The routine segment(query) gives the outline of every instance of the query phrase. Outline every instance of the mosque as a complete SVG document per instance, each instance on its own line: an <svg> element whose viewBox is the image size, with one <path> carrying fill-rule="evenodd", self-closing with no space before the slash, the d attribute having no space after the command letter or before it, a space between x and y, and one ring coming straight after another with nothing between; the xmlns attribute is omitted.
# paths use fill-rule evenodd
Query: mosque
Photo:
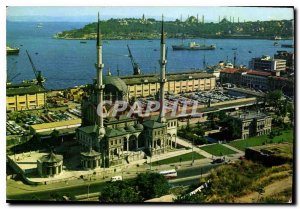
<svg viewBox="0 0 300 209"><path fill-rule="evenodd" d="M82 125L76 131L76 138L78 142L82 147L81 158L81 164L84 169L94 169L100 167L110 167L116 165L126 164L140 159L144 159L148 156L160 155L176 148L177 126L177 118L170 118L165 116L165 86L167 82L166 73L166 48L164 30L164 23L162 19L161 31L160 53L160 78L156 78L159 85L159 101L161 105L159 116L155 118L146 119L138 117L128 117L124 115L120 115L116 117L104 118L102 114L97 114L97 108L99 103L101 109L104 99L117 100L127 100L129 93L127 87L119 77L107 76L103 80L103 70L104 66L102 56L102 45L99 15L98 14L97 37L96 47L97 51L97 65L96 63L97 76L91 88L90 94L83 99L82 104Z"/></svg>

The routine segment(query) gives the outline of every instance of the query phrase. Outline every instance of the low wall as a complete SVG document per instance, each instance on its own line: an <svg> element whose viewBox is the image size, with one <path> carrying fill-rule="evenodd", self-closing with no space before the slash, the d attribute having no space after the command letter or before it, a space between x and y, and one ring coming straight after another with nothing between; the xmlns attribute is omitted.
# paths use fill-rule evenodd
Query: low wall
<svg viewBox="0 0 300 209"><path fill-rule="evenodd" d="M264 165L269 166L275 166L290 162L291 162L291 159L280 156L272 155L263 153L259 150L257 150L250 148L246 148L245 153L245 157L253 161L258 161L263 163Z"/></svg>

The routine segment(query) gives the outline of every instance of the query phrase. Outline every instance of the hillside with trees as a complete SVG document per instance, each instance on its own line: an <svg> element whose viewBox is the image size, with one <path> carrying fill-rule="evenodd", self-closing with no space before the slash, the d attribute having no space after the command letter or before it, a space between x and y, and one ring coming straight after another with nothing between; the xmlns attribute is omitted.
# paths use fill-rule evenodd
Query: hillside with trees
<svg viewBox="0 0 300 209"><path fill-rule="evenodd" d="M177 19L174 21L165 21L165 31L168 38L233 38L256 39L272 39L276 36L285 39L289 39L293 37L293 20L280 20L248 22L234 22L230 21L225 18L218 23L203 23L199 21L194 16L190 16L186 21L181 21ZM133 40L142 39L160 39L161 22L151 18L148 19L144 18L138 19L134 18L114 19L110 19L105 21L101 21L100 25L103 39L110 40L114 40L129 39ZM54 35L54 38L65 39L96 39L96 34L97 22L86 24L83 28L60 32Z"/></svg>

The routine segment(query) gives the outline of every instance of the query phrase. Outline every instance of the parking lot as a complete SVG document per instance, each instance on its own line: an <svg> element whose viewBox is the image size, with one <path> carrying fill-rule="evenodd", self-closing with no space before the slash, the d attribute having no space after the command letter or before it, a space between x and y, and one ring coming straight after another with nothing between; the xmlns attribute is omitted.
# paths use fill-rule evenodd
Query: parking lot
<svg viewBox="0 0 300 209"><path fill-rule="evenodd" d="M77 119L81 116L81 112L79 110L75 109L71 109L67 111L60 110L44 112L33 112L19 113L16 117L16 121L10 120L9 119L6 123L6 135L21 135L25 133L25 131L29 129L29 126L39 124L56 122Z"/></svg>
<svg viewBox="0 0 300 209"><path fill-rule="evenodd" d="M7 121L6 124L6 135L20 135L25 133L25 131L22 127L15 123L15 121Z"/></svg>

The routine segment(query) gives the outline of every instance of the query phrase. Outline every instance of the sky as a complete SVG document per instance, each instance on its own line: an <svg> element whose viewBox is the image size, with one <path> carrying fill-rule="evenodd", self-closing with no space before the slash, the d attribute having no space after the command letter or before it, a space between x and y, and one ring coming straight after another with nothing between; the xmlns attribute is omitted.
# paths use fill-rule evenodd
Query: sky
<svg viewBox="0 0 300 209"><path fill-rule="evenodd" d="M166 20L171 20L180 19L182 14L183 20L192 15L195 16L199 13L199 19L203 14L206 22L217 22L220 16L229 18L231 15L237 22L238 16L240 21L275 20L288 20L293 19L293 8L258 7L224 7L184 6L179 7L169 6L148 6L150 7L142 6L125 7L117 6L96 6L92 7L82 6L73 6L75 7L67 6L9 6L6 10L6 14L7 20L14 21L84 21L94 21L96 13L100 11L102 19L133 17L141 17L144 13L146 18L160 18L163 13Z"/></svg>

